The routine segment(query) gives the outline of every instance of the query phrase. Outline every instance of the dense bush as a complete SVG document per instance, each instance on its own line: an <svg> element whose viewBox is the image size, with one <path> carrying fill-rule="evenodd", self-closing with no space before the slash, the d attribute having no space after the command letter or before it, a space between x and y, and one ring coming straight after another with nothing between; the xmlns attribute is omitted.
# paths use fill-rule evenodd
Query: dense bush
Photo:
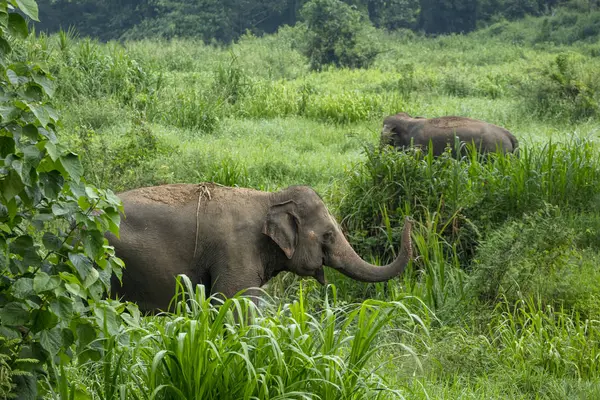
<svg viewBox="0 0 600 400"><path fill-rule="evenodd" d="M563 53L558 55L552 63L544 69L537 78L524 84L522 91L525 109L531 110L541 116L573 120L591 118L600 115L600 79L595 71L591 71L585 68L580 57Z"/></svg>
<svg viewBox="0 0 600 400"><path fill-rule="evenodd" d="M275 399L359 399L366 398L397 399L398 391L389 387L373 363L385 346L395 355L411 355L410 343L422 345L428 335L423 320L427 315L418 316L401 302L366 301L361 304L336 304L335 291L331 297L307 299L301 286L291 302L278 306L269 300L261 301L260 309L249 298L235 297L217 303L207 295L203 286L194 286L186 276L179 276L174 314L165 314L158 318L151 318L129 332L133 340L116 334L114 340L101 342L107 356L102 363L87 363L78 371L72 371L87 385L80 390L89 396L149 399L250 399L254 398ZM415 357L411 368L416 369L419 358Z"/></svg>
<svg viewBox="0 0 600 400"><path fill-rule="evenodd" d="M300 12L306 24L301 27L304 38L300 45L305 55L309 58L311 68L319 70L328 65L333 65L338 67L365 68L371 64L378 52L377 44L368 37L373 29L369 21L365 21L361 13L339 0L312 0L305 4Z"/></svg>
<svg viewBox="0 0 600 400"><path fill-rule="evenodd" d="M478 160L474 153L468 159L458 160L451 158L449 152L438 159L418 151L405 153L387 149L365 148L366 160L354 166L346 181L346 193L338 208L354 244L367 253L384 255L387 260L391 255L385 238L373 239L372 235L389 224L392 228L393 243L397 243L401 229L398 225L405 215L412 215L419 220L434 212L441 216L440 232L452 244L458 246L459 255L466 265L471 258L478 243L485 233L497 228L509 220L542 208L547 203L575 210L584 210L597 204L600 181L600 160L592 142L575 139L568 143L551 143L542 148L522 148L518 156L493 155L483 160ZM382 220L381 212L386 210L389 221Z"/></svg>
<svg viewBox="0 0 600 400"><path fill-rule="evenodd" d="M43 67L18 53L10 55L11 43L17 43L28 34L27 23L12 5L7 15L7 1L0 1L4 17L0 19L0 86L1 90L0 163L0 397L5 398L33 399L41 397L57 385L59 378L56 366L62 367L76 357L81 361L100 357L101 351L91 343L106 333L113 334L120 329L126 305L105 300L113 274L120 276L123 264L103 235L107 230L117 235L122 207L119 199L109 190L102 190L86 183L80 159L57 139L58 115L48 101L56 89L52 75ZM37 19L37 4L32 0L15 2L14 6L30 18ZM132 306L128 309L133 312L137 309Z"/></svg>
<svg viewBox="0 0 600 400"><path fill-rule="evenodd" d="M537 299L544 306L552 306L556 309L563 309L567 312L576 312L584 318L594 319L600 317L600 289L596 283L600 278L600 272L597 267L600 257L597 250L600 236L599 220L594 213L570 214L562 215L557 207L548 207L534 213L526 215L523 219L507 223L489 235L478 251L472 265L473 275L470 283L473 287L473 291L482 301L495 301L501 296L511 304L523 299Z"/></svg>

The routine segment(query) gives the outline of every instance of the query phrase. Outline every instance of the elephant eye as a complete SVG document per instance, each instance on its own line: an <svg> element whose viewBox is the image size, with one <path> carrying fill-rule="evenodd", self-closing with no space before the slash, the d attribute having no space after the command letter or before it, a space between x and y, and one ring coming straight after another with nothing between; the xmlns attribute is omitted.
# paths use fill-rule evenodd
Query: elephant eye
<svg viewBox="0 0 600 400"><path fill-rule="evenodd" d="M323 235L323 236L322 240L324 244L329 244L333 242L334 238L333 232L329 231Z"/></svg>

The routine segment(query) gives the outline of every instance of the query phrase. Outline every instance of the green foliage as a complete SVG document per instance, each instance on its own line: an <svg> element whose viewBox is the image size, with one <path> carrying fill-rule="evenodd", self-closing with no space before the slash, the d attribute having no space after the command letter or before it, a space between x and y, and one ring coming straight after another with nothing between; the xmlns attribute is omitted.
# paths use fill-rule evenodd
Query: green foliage
<svg viewBox="0 0 600 400"><path fill-rule="evenodd" d="M484 301L495 300L501 296L511 303L515 303L521 299L536 298L544 305L550 305L557 309L564 309L568 312L576 312L584 318L597 318L600 314L600 292L596 283L600 278L597 268L600 255L590 245L587 238L598 238L598 219L592 214L560 215L558 208L553 207L528 215L521 220L508 223L491 234L479 250L474 260L471 284L476 294Z"/></svg>
<svg viewBox="0 0 600 400"><path fill-rule="evenodd" d="M557 118L569 118L573 120L588 118L592 118L600 114L600 79L597 74L584 68L582 62L572 55L562 53L546 68L542 72L540 77L532 82L525 84L523 88L524 106L542 116L551 116Z"/></svg>
<svg viewBox="0 0 600 400"><path fill-rule="evenodd" d="M97 189L82 180L83 169L78 156L65 148L58 140L55 131L59 116L47 101L55 90L54 80L45 68L28 60L22 61L9 55L11 41L27 35L27 28L22 16L7 11L7 1L1 1L0 9L5 18L0 18L0 39L3 49L0 71L1 94L0 153L0 269L2 276L0 287L0 309L2 368L2 390L16 384L14 391L19 398L36 398L38 375L56 359L67 360L73 356L72 345L82 349L97 336L96 328L103 319L98 313L115 310L101 297L110 287L112 273L119 275L123 265L102 235L106 230L118 234L120 201L111 191ZM28 18L37 19L37 6L34 0L21 0L14 3Z"/></svg>
<svg viewBox="0 0 600 400"><path fill-rule="evenodd" d="M474 30L476 26L477 16L477 0L453 0L441 2L432 0L420 0L420 27L428 33L441 34L456 32L457 33L465 33Z"/></svg>
<svg viewBox="0 0 600 400"><path fill-rule="evenodd" d="M326 399L393 398L394 391L387 387L378 374L371 372L368 366L383 344L374 342L380 334L391 328L391 323L402 318L407 337L424 329L417 316L413 314L400 302L383 302L372 300L359 304L341 307L329 304L329 300L321 300L322 312L309 313L301 289L297 300L276 309L267 303L267 310L260 311L249 298L228 298L217 308L213 305L201 286L194 287L186 277L178 279L179 294L176 314L151 323L138 351L140 362L136 363L137 372L144 382L144 392L162 398L183 398L190 399L213 398L317 398ZM397 345L389 342L390 347Z"/></svg>
<svg viewBox="0 0 600 400"><path fill-rule="evenodd" d="M385 225L381 219L381 209L388 210L394 244L400 237L401 222L405 215L411 215L420 220L425 220L424 215L433 210L440 215L439 231L451 244L456 245L463 264L472 258L475 247L485 232L498 227L508 219L519 218L522 214L543 208L545 202L581 211L597 203L596 195L600 181L600 161L591 142L583 140L575 140L566 144L551 143L541 149L521 149L519 157L499 155L492 155L485 160L478 160L473 153L465 160L454 160L449 153L434 159L431 154L423 154L418 150L408 153L369 148L365 149L367 160L353 167L354 173L350 174L346 183L347 190L339 208L354 244L367 253L385 255L386 260L392 257L384 240L371 237Z"/></svg>
<svg viewBox="0 0 600 400"><path fill-rule="evenodd" d="M285 368L318 379L318 371L331 357L315 349L324 329L311 329L294 342L281 335L291 330L290 307L302 295L306 320L320 322L325 308L334 310L334 331L347 343L356 335L357 319L345 328L348 312L365 299L403 304L435 334L428 340L408 313L395 311L393 319L375 336L378 349L358 373L364 385L344 380L358 397L371 397L373 388L388 388L404 398L549 398L600 398L600 387L594 359L598 353L594 322L600 310L596 287L599 238L596 217L598 182L597 146L591 141L562 140L596 134L596 119L570 118L577 109L561 105L561 118L537 113L523 105L523 86L552 82L555 97L569 95L562 82L581 81L594 93L594 71L598 69L597 44L579 42L569 48L569 67L562 73L555 57L566 49L546 41L533 45L543 18L500 24L479 33L428 38L407 32L374 31L376 41L383 49L369 69L327 69L309 72L308 60L296 50L301 39L298 27L286 27L273 36L259 37L247 33L225 48L205 44L200 40L178 39L104 44L79 38L71 32L11 41L16 60L38 59L58 78L54 105L63 113L61 139L80 152L87 182L120 190L145 185L208 180L272 191L293 184L308 184L316 188L338 220L342 220L360 255L379 265L395 256L404 213L417 217L412 236L416 257L401 278L375 284L357 282L326 268L329 289L291 274L279 274L266 290L275 298L258 308L246 305L260 320L248 320L239 333L233 323L191 326L202 317L185 313L165 318L138 318L131 308L111 302L104 318L94 312L77 334L86 340L70 350L79 358L72 363L66 358L49 371L50 398L150 398L152 361L156 356L155 377L167 385L193 386L198 380L172 372L181 365L189 372L203 371L193 358L200 353L179 351L194 346L189 333L216 332L215 340L196 345L218 348L209 364L245 378L255 373L260 386L281 394L294 385ZM424 155L362 152L362 145L377 143L383 117L401 111L423 116L466 115L505 126L519 137L522 153L517 157L492 157L488 160L433 160ZM309 354L294 353L307 365L290 356L280 364L273 346L264 345L265 336L298 349L312 342ZM531 296L538 296L540 304L526 317L513 309ZM252 363L235 359L241 343L248 346ZM373 18L369 4L352 0L352 6ZM294 388L309 397L307 381L296 381ZM341 346L336 355L347 362L351 346ZM498 275L502 285L490 296L490 280ZM259 325L262 337L249 336L248 325ZM12 368L13 384L29 379ZM557 32L575 20L569 16L551 31ZM351 370L337 363L338 376ZM43 245L43 230L33 237ZM227 312L246 303L232 302ZM155 396L170 396L163 387ZM27 353L16 364L27 365ZM316 393L325 393L327 385L321 384ZM579 14L577 24L589 21ZM235 360L224 367L225 356ZM332 293L336 301L322 301ZM571 349L567 337L576 338ZM576 369L586 371L578 379Z"/></svg>
<svg viewBox="0 0 600 400"><path fill-rule="evenodd" d="M545 305L541 302L530 297L513 305L509 303L498 304L498 312L490 327L494 345L498 348L498 360L511 363L506 367L512 367L515 363L522 367L527 366L538 376L542 371L557 376L570 376L576 379L585 379L598 376L600 365L599 349L600 329L598 319L584 319L576 313L566 312L558 308Z"/></svg>
<svg viewBox="0 0 600 400"><path fill-rule="evenodd" d="M309 58L312 69L319 70L328 65L333 65L338 67L365 68L371 65L379 50L376 44L369 37L372 32L372 27L369 22L365 21L361 13L339 0L311 0L301 9L301 14L305 22L305 27L303 43L301 44L303 53Z"/></svg>
<svg viewBox="0 0 600 400"><path fill-rule="evenodd" d="M82 150L82 160L89 180L99 186L112 187L116 192L143 186L149 186L160 183L157 179L157 167L154 159L171 153L173 149L158 138L147 124L137 119L128 130L117 140L107 140L107 138L91 128L81 127L78 131L77 140L73 143Z"/></svg>
<svg viewBox="0 0 600 400"><path fill-rule="evenodd" d="M419 0L369 0L367 4L368 13L371 20L375 26L385 28L389 30L403 29L413 29L417 26L419 11Z"/></svg>

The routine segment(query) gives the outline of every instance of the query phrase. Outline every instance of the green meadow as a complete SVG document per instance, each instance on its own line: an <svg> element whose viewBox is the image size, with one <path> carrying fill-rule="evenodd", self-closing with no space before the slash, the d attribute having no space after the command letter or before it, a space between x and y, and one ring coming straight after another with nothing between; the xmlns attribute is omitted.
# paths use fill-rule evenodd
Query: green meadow
<svg viewBox="0 0 600 400"><path fill-rule="evenodd" d="M540 19L529 18L515 23L500 23L470 34L427 38L408 32L386 33L378 30L373 38L383 49L368 69L327 68L311 72L308 60L297 49L294 27L261 38L246 35L230 46L216 47L192 40L153 40L101 43L65 32L49 36L37 34L15 45L15 57L44 63L58 83L53 103L62 117L58 138L81 156L87 182L115 192L164 183L207 181L273 191L297 184L312 186L323 198L362 257L382 264L395 257L404 216L413 217L415 258L403 276L387 283L363 284L326 270L330 287L289 274L275 278L265 289L265 302L258 308L243 298L228 299L220 308L211 305L202 289L180 278L180 299L190 296L196 300L193 310L178 309L169 317L140 317L133 307L114 302L112 318L97 316L104 326L87 345L74 349L74 361L57 362L46 380L48 398L97 399L593 399L600 397L600 211L600 43L568 40L569 31L542 31ZM383 118L401 111L425 117L460 114L506 127L519 139L520 155L436 159L416 151L402 153L377 147ZM236 322L235 313L249 316Z"/></svg>

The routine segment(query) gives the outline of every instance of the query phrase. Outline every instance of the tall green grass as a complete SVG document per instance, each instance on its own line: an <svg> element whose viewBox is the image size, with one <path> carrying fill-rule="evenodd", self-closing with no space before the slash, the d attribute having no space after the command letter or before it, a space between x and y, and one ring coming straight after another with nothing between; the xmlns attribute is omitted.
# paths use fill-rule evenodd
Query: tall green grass
<svg viewBox="0 0 600 400"><path fill-rule="evenodd" d="M356 164L346 181L346 189L339 206L339 210L355 244L367 252L392 257L384 237L374 243L369 237L387 224L394 227L391 235L396 243L399 236L398 222L406 215L414 215L419 221L434 210L439 216L438 230L450 243L458 246L459 255L464 262L469 260L483 234L512 219L519 219L524 213L542 209L546 203L581 211L596 206L600 181L600 160L595 144L591 140L575 138L566 143L549 143L542 147L522 147L518 156L494 154L484 160L473 155L456 161L449 153L437 158L416 150L411 154L388 149L365 148L366 160ZM384 222L381 218L382 206L388 211L390 222Z"/></svg>
<svg viewBox="0 0 600 400"><path fill-rule="evenodd" d="M187 277L181 275L178 279L174 313L152 318L129 334L130 341L124 336L111 338L104 342L104 357L102 361L83 365L82 370L88 384L87 395L94 398L179 399L357 399L369 398L387 399L402 397L381 375L382 366L373 360L388 348L397 358L408 355L413 359L412 367L418 369L418 358L409 345L395 341L399 339L421 342L428 334L421 318L400 302L365 301L361 304L336 305L335 295L320 301L320 311L309 312L301 287L296 301L277 306L270 300L263 300L260 308L248 298L215 299L207 295L203 286L194 287ZM78 387L63 387L62 394L75 393Z"/></svg>

